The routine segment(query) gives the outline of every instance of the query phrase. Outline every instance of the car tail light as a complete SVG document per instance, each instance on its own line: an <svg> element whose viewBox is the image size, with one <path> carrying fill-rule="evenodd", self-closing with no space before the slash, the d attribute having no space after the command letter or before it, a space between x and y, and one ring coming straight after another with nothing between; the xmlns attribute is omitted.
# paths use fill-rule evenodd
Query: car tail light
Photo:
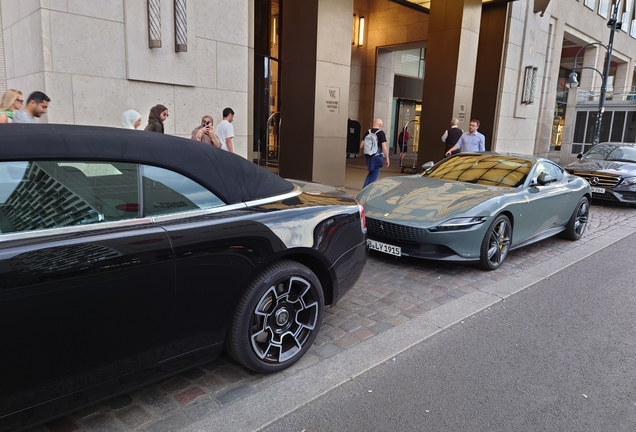
<svg viewBox="0 0 636 432"><path fill-rule="evenodd" d="M363 233L366 233L367 231L367 227L364 208L361 204L358 204L359 208L361 224L361 226Z"/></svg>

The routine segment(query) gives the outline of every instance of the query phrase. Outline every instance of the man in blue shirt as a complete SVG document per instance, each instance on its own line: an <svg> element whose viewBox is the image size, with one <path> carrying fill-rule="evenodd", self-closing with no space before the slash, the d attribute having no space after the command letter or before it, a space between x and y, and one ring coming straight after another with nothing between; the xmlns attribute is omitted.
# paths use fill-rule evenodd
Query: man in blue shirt
<svg viewBox="0 0 636 432"><path fill-rule="evenodd" d="M445 153L445 156L449 156L455 150L459 149L463 152L482 152L486 150L485 145L485 136L477 131L480 125L480 120L472 119L469 124L469 130L463 133L457 143Z"/></svg>

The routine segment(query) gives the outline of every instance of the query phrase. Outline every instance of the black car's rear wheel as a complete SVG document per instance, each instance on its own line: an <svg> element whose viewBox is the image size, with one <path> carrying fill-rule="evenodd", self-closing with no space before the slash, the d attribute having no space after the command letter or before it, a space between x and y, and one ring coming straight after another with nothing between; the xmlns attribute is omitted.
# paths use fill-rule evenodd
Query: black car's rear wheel
<svg viewBox="0 0 636 432"><path fill-rule="evenodd" d="M290 366L302 357L312 344L320 328L324 306L324 294L319 280L309 268L296 262L287 260L272 265L254 280L241 299L228 332L226 347L229 354L244 366L261 373L272 373Z"/></svg>
<svg viewBox="0 0 636 432"><path fill-rule="evenodd" d="M480 253L480 264L484 269L491 270L497 269L505 260L509 251L511 239L511 226L509 218L504 215L498 215L490 226L487 231L482 242Z"/></svg>
<svg viewBox="0 0 636 432"><path fill-rule="evenodd" d="M570 240L577 240L582 237L586 229L589 217L590 205L588 197L582 197L575 208L565 229L561 234L562 237Z"/></svg>

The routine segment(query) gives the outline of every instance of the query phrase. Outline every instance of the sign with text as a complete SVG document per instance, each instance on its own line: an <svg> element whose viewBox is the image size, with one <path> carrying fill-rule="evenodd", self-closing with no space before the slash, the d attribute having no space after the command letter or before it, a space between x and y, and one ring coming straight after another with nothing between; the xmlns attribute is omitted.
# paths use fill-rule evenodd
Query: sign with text
<svg viewBox="0 0 636 432"><path fill-rule="evenodd" d="M340 99L340 88L334 87L326 87L326 107L328 112L337 114L339 113Z"/></svg>
<svg viewBox="0 0 636 432"><path fill-rule="evenodd" d="M466 122L467 104L468 103L463 102L460 102L457 107L457 117L459 121L460 125L461 124Z"/></svg>

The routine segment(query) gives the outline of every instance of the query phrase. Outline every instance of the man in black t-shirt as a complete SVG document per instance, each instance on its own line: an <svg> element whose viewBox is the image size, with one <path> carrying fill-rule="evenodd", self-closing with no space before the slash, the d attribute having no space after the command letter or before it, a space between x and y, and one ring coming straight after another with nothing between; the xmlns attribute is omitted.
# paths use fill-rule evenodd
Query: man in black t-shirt
<svg viewBox="0 0 636 432"><path fill-rule="evenodd" d="M364 150L364 139L369 133L373 133L376 135L378 144L378 153L375 155L365 155L369 172L365 180L363 188L378 179L381 168L385 163L387 168L390 165L388 149L386 136L384 131L381 130L383 123L381 119L378 118L374 120L372 129L366 131L361 141L360 148ZM379 159L383 157L383 160Z"/></svg>

